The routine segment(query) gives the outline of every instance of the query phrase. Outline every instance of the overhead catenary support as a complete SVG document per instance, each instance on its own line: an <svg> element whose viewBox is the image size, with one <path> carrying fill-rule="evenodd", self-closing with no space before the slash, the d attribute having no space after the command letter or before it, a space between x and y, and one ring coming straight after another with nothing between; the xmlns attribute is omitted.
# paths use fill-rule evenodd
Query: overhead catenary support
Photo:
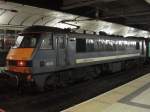
<svg viewBox="0 0 150 112"><path fill-rule="evenodd" d="M6 12L8 11L4 10L2 10L4 11L0 13L0 17L1 16Z"/></svg>
<svg viewBox="0 0 150 112"><path fill-rule="evenodd" d="M68 23L64 21L60 21L59 23L67 24L68 25L76 27L75 29L79 29L80 27L80 26L69 23Z"/></svg>
<svg viewBox="0 0 150 112"><path fill-rule="evenodd" d="M49 16L43 16L41 17L35 21L34 21L32 25L34 25L41 20L45 20L43 19Z"/></svg>
<svg viewBox="0 0 150 112"><path fill-rule="evenodd" d="M9 21L8 24L9 25L16 16L15 14Z"/></svg>
<svg viewBox="0 0 150 112"><path fill-rule="evenodd" d="M22 25L23 25L24 22L28 20L28 19L32 17L32 15L27 16L24 20L23 18L23 21L19 24Z"/></svg>
<svg viewBox="0 0 150 112"><path fill-rule="evenodd" d="M44 26L51 22L52 21L56 19L57 18L54 18L50 19L43 24Z"/></svg>

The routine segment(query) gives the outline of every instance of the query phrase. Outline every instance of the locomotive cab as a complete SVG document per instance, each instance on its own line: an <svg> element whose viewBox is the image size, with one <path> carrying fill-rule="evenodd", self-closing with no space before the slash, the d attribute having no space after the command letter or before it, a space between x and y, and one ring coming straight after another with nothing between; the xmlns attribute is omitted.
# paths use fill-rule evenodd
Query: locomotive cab
<svg viewBox="0 0 150 112"><path fill-rule="evenodd" d="M39 57L35 56L40 54L38 54L40 51L51 50L54 48L52 47L53 41L51 35L51 33L24 33L26 34L22 33L24 34L19 35L16 41L15 46L12 47L8 54L6 60L7 58L7 70L12 72L23 73L31 73L33 68L32 68L35 62L34 58L36 58L36 61L41 58ZM41 59L40 66L44 66L44 61L43 63ZM42 59L44 59L44 56L42 56ZM40 53L42 54L45 52Z"/></svg>
<svg viewBox="0 0 150 112"><path fill-rule="evenodd" d="M33 65L32 67L32 59L35 49L36 49L40 39L40 34L34 33L21 33L23 34L19 35L14 46L11 48L8 54L6 59L7 61L7 66L6 64L7 69L7 73L8 72L16 76L14 77L21 77L29 79L31 79L32 69ZM23 74L25 75L22 75Z"/></svg>
<svg viewBox="0 0 150 112"><path fill-rule="evenodd" d="M15 44L10 50L6 58L7 62L5 73L7 76L16 78L18 82L19 81L23 80L29 82L33 81L41 86L42 79L45 80L48 75L52 72L60 69L66 67L67 63L66 56L67 55L66 48L67 41L66 38L66 33L65 33L59 29L39 26L33 26L24 30L18 37Z"/></svg>
<svg viewBox="0 0 150 112"><path fill-rule="evenodd" d="M37 78L38 75L37 74L50 72L56 70L56 67L57 65L61 67L66 65L65 59L66 55L65 48L65 39L63 34L55 34L55 37L53 36L54 34L50 32L32 33L34 32L27 32L20 35L19 35L17 39L14 47L12 47L7 56L7 71L14 74L18 77L23 77L27 79L28 80L32 80L33 76L35 78Z"/></svg>
<svg viewBox="0 0 150 112"><path fill-rule="evenodd" d="M17 38L15 46L11 48L11 49L8 54L6 60L7 58L7 67L9 68L6 68L10 71L15 72L26 73L30 73L30 71L29 67L31 67L31 60L32 54L36 46L38 40L37 36L33 34L29 36L28 34L23 34L19 36L17 37L19 38Z"/></svg>

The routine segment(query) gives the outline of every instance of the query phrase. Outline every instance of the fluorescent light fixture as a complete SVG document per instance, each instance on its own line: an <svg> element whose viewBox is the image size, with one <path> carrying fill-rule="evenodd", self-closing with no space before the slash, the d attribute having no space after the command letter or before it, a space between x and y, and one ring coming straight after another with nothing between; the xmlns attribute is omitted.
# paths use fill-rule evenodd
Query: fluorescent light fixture
<svg viewBox="0 0 150 112"><path fill-rule="evenodd" d="M66 28L74 29L78 27L67 24L61 23L56 23L58 24L54 25L54 27L58 27L64 29L68 29Z"/></svg>

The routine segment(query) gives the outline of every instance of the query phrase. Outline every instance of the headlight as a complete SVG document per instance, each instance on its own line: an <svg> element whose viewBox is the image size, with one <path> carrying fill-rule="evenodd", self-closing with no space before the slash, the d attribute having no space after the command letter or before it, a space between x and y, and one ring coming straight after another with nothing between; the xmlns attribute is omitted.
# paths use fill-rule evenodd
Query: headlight
<svg viewBox="0 0 150 112"><path fill-rule="evenodd" d="M17 62L17 66L21 67L25 67L27 65L26 61L20 60L18 61Z"/></svg>

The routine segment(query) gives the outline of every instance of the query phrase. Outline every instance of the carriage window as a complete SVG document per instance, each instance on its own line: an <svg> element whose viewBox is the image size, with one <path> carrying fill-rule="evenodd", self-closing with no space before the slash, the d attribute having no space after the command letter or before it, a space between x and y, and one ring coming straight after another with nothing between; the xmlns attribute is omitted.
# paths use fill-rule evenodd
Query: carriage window
<svg viewBox="0 0 150 112"><path fill-rule="evenodd" d="M94 45L94 49L95 51L99 51L99 41L97 40L95 40Z"/></svg>
<svg viewBox="0 0 150 112"><path fill-rule="evenodd" d="M94 40L92 39L86 39L86 48L87 52L93 52L94 50Z"/></svg>
<svg viewBox="0 0 150 112"><path fill-rule="evenodd" d="M140 47L139 42L136 42L136 48L138 51Z"/></svg>
<svg viewBox="0 0 150 112"><path fill-rule="evenodd" d="M84 39L76 39L76 51L79 52L86 52L86 40Z"/></svg>
<svg viewBox="0 0 150 112"><path fill-rule="evenodd" d="M40 49L53 49L53 40L52 36L48 35L42 40L41 47Z"/></svg>

